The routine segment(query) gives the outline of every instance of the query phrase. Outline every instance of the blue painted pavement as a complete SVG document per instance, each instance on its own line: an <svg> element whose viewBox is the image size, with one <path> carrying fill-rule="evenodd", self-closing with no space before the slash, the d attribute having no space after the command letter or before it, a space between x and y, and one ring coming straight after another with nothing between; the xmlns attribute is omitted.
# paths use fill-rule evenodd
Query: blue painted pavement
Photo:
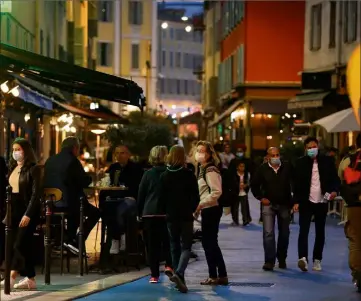
<svg viewBox="0 0 361 301"><path fill-rule="evenodd" d="M262 227L256 223L259 217L259 204L252 196L250 199L252 216L255 222L246 228L241 227L235 228L229 226L230 220L229 216L223 218L220 233L220 243L227 265L230 281L237 283L274 283L273 287L266 288L233 286L227 287L202 287L198 282L207 277L207 268L203 252L200 245L196 246L197 253L201 256L199 260L189 266L186 275L187 284L190 290L187 295L179 294L166 278L162 277L160 284L148 284L148 278L144 278L131 283L126 284L80 299L91 301L95 300L110 301L115 300L160 301L177 300L198 301L204 300L211 301L237 301L241 300L250 301L304 301L308 300L317 301L361 301L361 295L356 292L352 285L347 263L347 241L344 236L343 227L337 225L337 220L329 219L327 226L327 233L322 272L313 272L303 273L297 269L297 247L298 225L291 225L291 235L288 260L288 270L284 271L277 269L273 272L265 272L261 269L263 264ZM310 234L310 254L312 254L314 235L313 225Z"/></svg>

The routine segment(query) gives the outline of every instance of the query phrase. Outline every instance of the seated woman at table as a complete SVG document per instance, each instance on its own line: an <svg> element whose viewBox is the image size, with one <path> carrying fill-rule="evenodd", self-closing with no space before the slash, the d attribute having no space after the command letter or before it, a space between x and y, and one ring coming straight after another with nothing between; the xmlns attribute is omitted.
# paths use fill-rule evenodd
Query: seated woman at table
<svg viewBox="0 0 361 301"><path fill-rule="evenodd" d="M114 151L114 158L116 162L109 167L108 172L110 175L110 181L112 186L124 186L128 189L124 191L112 191L102 190L99 196L99 204L103 214L104 221L107 226L107 232L112 241L110 252L110 254L118 254L120 250L125 250L125 218L127 214L132 208L136 206L136 201L138 194L139 185L143 175L143 169L137 164L130 160L131 154L127 146L123 145L118 145ZM125 201L118 203L110 202L106 202L106 197L115 198L121 198Z"/></svg>
<svg viewBox="0 0 361 301"><path fill-rule="evenodd" d="M29 142L23 138L19 138L14 141L12 147L13 151L9 166L9 183L12 188L12 206L11 219L13 250L11 254L11 265L10 288L23 289L36 289L34 258L32 252L33 235L38 224L40 215L40 202L41 192L40 188L41 178L41 169L37 164L34 152ZM18 274L26 278L15 284Z"/></svg>
<svg viewBox="0 0 361 301"><path fill-rule="evenodd" d="M137 204L138 216L143 218L145 235L147 242L148 258L151 274L150 283L158 283L160 274L159 268L161 260L161 254L163 254L165 258L165 274L170 277L173 275L171 255L170 252L170 245L166 221L166 216L160 205L160 178L162 173L166 171L166 167L165 162L168 151L166 146L156 146L151 149L149 157L149 162L153 167L144 173L139 189Z"/></svg>

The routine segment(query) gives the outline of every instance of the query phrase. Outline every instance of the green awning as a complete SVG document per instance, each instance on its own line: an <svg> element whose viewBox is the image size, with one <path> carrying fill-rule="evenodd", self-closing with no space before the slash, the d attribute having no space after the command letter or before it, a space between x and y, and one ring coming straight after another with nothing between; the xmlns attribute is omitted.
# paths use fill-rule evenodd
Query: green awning
<svg viewBox="0 0 361 301"><path fill-rule="evenodd" d="M10 73L22 74L26 78L28 78L44 84L58 88L62 90L97 98L125 104L132 105L142 108L145 104L145 99L142 88L133 81L78 66L23 50L1 43L0 46L0 68Z"/></svg>

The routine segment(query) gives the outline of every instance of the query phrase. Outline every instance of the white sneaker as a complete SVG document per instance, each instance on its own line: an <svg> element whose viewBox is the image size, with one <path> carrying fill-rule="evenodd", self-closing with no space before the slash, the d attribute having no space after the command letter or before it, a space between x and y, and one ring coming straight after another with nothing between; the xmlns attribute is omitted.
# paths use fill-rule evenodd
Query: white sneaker
<svg viewBox="0 0 361 301"><path fill-rule="evenodd" d="M316 259L315 261L314 259L313 268L311 268L315 271L322 271L321 261Z"/></svg>
<svg viewBox="0 0 361 301"><path fill-rule="evenodd" d="M305 272L308 271L308 263L305 257L302 257L302 258L298 260L298 267L299 267L301 271Z"/></svg>
<svg viewBox="0 0 361 301"><path fill-rule="evenodd" d="M24 289L33 290L37 288L36 281L28 278L25 278L18 283L14 285L14 289Z"/></svg>
<svg viewBox="0 0 361 301"><path fill-rule="evenodd" d="M125 251L126 249L126 238L124 233L122 236L121 234L120 241L120 251Z"/></svg>
<svg viewBox="0 0 361 301"><path fill-rule="evenodd" d="M16 281L17 280L10 277L10 289L13 289ZM2 280L0 283L0 287L4 287L5 285L5 280Z"/></svg>
<svg viewBox="0 0 361 301"><path fill-rule="evenodd" d="M111 247L110 252L110 254L115 255L115 254L119 254L120 242L119 240L114 240L113 238Z"/></svg>

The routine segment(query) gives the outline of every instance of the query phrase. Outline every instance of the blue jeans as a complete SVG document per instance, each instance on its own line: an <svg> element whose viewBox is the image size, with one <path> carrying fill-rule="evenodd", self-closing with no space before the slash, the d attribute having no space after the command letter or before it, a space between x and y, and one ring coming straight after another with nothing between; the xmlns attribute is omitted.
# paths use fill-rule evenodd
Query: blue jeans
<svg viewBox="0 0 361 301"><path fill-rule="evenodd" d="M285 261L287 257L287 253L288 249L290 232L289 228L290 220L290 209L288 206L274 205L264 206L263 204L262 208L263 228L263 241L265 256L265 262L275 264L276 258L280 261ZM279 234L278 235L277 248L276 250L275 231L275 220L277 216L278 230Z"/></svg>
<svg viewBox="0 0 361 301"><path fill-rule="evenodd" d="M168 230L170 239L172 262L173 267L176 273L183 278L186 269L190 258L193 235L193 221L173 221L167 223Z"/></svg>

